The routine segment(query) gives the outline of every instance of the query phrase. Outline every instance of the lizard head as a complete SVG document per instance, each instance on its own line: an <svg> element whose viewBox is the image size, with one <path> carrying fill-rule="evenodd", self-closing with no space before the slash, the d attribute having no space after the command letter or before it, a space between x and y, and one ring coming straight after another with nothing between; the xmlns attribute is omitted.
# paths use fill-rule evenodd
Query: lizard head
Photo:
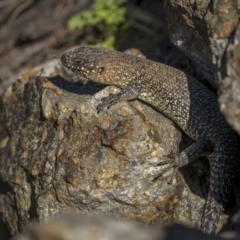
<svg viewBox="0 0 240 240"><path fill-rule="evenodd" d="M123 53L108 49L102 48L79 47L75 50L64 53L61 58L61 61L64 66L73 72L77 73L79 75L100 83L115 85L123 88L125 84L126 86L130 80L129 77L129 72L135 69L132 67L134 66L133 62L134 58L130 58L128 62L128 55Z"/></svg>
<svg viewBox="0 0 240 240"><path fill-rule="evenodd" d="M100 57L98 54L98 48L94 49L87 47L80 47L72 51L67 52L62 55L61 60L62 64L70 70L82 76L89 78L94 77L102 73L104 67L100 64Z"/></svg>

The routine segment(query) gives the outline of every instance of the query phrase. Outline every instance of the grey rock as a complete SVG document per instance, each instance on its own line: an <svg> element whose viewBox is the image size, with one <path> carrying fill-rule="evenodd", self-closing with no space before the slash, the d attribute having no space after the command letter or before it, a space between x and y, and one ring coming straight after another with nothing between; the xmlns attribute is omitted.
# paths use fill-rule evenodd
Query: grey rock
<svg viewBox="0 0 240 240"><path fill-rule="evenodd" d="M239 69L240 63L240 26L239 24L234 35L232 42L230 42L226 49L225 59L224 71L221 77L221 83L220 88L221 92L219 99L220 108L226 119L233 128L240 134L240 73Z"/></svg>
<svg viewBox="0 0 240 240"><path fill-rule="evenodd" d="M177 224L168 227L157 224L155 225L148 226L124 219L118 219L111 217L95 215L90 216L84 215L65 215L48 223L42 224L35 224L29 228L25 229L24 233L17 236L14 240L33 240L37 239L52 240L58 239L67 240L73 239L78 240L118 240L122 239L131 240L191 240L193 239L198 240L221 240L222 238L205 234L196 229L191 229Z"/></svg>

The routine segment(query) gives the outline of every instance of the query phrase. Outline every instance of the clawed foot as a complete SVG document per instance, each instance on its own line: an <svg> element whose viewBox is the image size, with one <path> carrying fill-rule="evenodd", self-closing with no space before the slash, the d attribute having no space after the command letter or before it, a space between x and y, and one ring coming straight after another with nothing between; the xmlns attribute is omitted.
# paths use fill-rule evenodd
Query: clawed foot
<svg viewBox="0 0 240 240"><path fill-rule="evenodd" d="M162 171L161 172L161 173L156 176L155 177L153 181L157 180L158 178L162 176L171 169L173 169L173 171L171 175L171 178L166 182L169 184L170 184L174 181L173 180L177 173L179 167L178 164L179 160L178 162L179 157L174 153L171 150L170 157L170 158L174 160L170 161L164 161L158 164L157 166L162 166L168 164L169 166Z"/></svg>
<svg viewBox="0 0 240 240"><path fill-rule="evenodd" d="M119 102L120 95L118 94L116 94L110 93L108 97L105 97L100 100L102 101L97 107L97 111L99 112L103 110L105 108L109 109L110 107L118 102Z"/></svg>

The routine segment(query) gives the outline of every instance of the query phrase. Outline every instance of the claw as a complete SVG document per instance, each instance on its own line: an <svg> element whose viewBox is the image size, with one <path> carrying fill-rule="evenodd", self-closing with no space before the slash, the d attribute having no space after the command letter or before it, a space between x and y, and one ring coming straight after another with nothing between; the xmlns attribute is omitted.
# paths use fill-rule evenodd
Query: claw
<svg viewBox="0 0 240 240"><path fill-rule="evenodd" d="M119 94L116 94L110 93L108 97L105 97L100 100L102 101L97 107L97 111L99 112L103 110L105 108L109 109L112 105L116 104L119 100Z"/></svg>
<svg viewBox="0 0 240 240"><path fill-rule="evenodd" d="M170 184L174 181L173 180L177 173L179 167L177 163L178 163L178 161L179 157L171 151L170 156L171 154L171 159L174 159L171 161L163 161L156 166L158 166L167 165L165 164L170 164L170 166L169 166L165 169L152 180L154 181L158 179L158 178L162 176L171 169L175 168L174 169L170 179L166 182L169 184ZM173 155L175 156L172 156Z"/></svg>
<svg viewBox="0 0 240 240"><path fill-rule="evenodd" d="M162 172L160 176L158 176L158 178L167 172L171 169L174 169L172 173L171 178L166 182L169 184L170 184L174 181L173 180L177 173L179 166L178 164L179 160L179 156L176 154L171 150L169 155L172 160L173 158L173 160L169 162L170 161L166 161L162 162L159 164L157 165L159 166L167 164L170 164L170 166L165 169L163 173Z"/></svg>

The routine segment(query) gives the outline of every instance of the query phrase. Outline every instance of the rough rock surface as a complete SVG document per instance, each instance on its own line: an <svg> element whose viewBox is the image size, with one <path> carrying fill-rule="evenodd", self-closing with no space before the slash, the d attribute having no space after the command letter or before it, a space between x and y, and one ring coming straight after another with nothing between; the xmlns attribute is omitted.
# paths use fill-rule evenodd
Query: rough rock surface
<svg viewBox="0 0 240 240"><path fill-rule="evenodd" d="M37 239L52 240L56 240L60 239L65 240L73 239L80 240L120 240L124 239L131 240L192 240L221 240L223 238L205 234L196 229L191 229L177 224L172 226L166 227L158 224L153 226L145 226L141 224L123 219L118 219L111 217L93 215L93 216L80 215L76 216L72 215L68 215L46 224L38 225L34 225L24 231L24 233L17 236L15 240L33 240ZM232 232L230 236L226 234L226 238L233 240L237 240L238 234Z"/></svg>
<svg viewBox="0 0 240 240"><path fill-rule="evenodd" d="M220 96L219 100L221 110L227 120L236 131L240 133L239 115L240 100L239 96L240 90L240 74L239 70L240 56L239 44L240 34L240 27L239 23L240 11L240 1L232 0L203 1L199 0L185 0L183 1L171 0L167 2L167 15L170 37L172 42L182 50L185 54L191 58L200 72L211 85L213 89L218 92Z"/></svg>
<svg viewBox="0 0 240 240"><path fill-rule="evenodd" d="M178 151L184 147L180 132L172 122L150 107L138 101L120 103L105 112L97 113L96 108L101 98L119 90L114 87L108 87L97 93L102 86L89 84L83 85L68 82L60 77L53 77L59 74L64 75L58 62L53 61L40 68L34 69L21 76L15 84L7 88L0 100L0 181L4 188L0 188L0 211L12 234L20 231L33 219L47 221L64 210L85 213L104 213L136 220L144 223L165 222L177 222L192 226L199 227L208 185L208 166L207 161L197 161L178 172L171 184L168 183L172 176L174 169L169 168L169 162L173 160ZM38 77L29 77L40 74L50 76L52 78ZM221 219L226 221L226 216Z"/></svg>
<svg viewBox="0 0 240 240"><path fill-rule="evenodd" d="M236 131L240 134L240 67L239 69L240 63L240 26L239 24L233 40L227 47L224 61L226 62L224 67L225 73L222 77L220 88L221 92L219 100L220 108L226 119Z"/></svg>

